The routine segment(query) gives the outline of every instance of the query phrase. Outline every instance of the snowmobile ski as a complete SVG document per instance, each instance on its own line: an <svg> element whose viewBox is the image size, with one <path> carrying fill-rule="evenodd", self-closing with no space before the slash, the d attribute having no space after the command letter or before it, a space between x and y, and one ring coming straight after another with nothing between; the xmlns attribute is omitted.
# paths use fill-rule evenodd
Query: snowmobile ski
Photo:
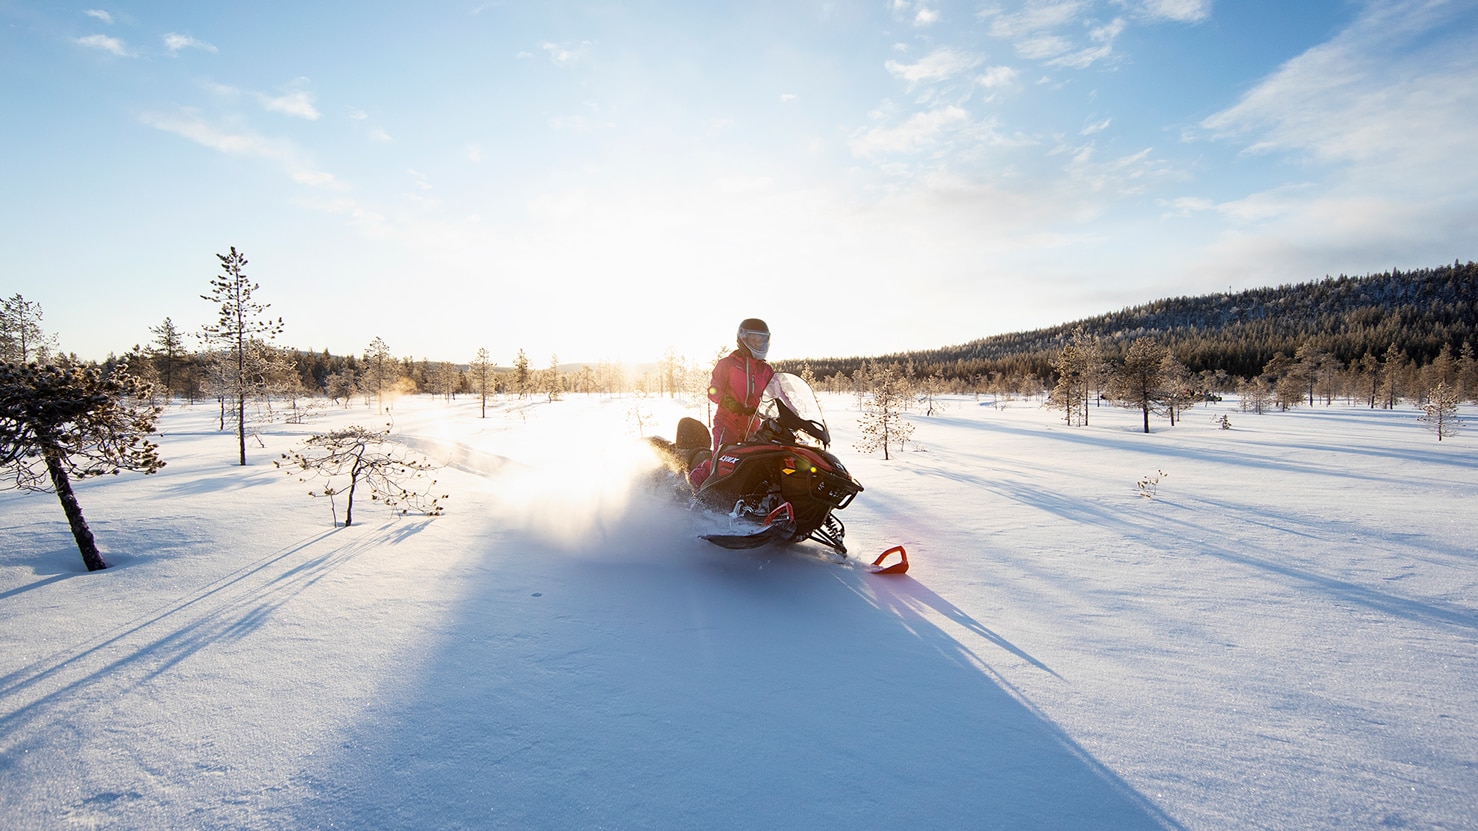
<svg viewBox="0 0 1478 831"><path fill-rule="evenodd" d="M903 574L908 571L909 565L906 549L900 545L885 550L871 565L865 565L867 571L874 574ZM899 555L900 561L886 566L882 564L894 553Z"/></svg>
<svg viewBox="0 0 1478 831"><path fill-rule="evenodd" d="M755 532L747 534L713 534L700 536L702 539L724 548L738 550L757 548L775 542L783 542L788 540L794 535L796 528L793 508L788 502L782 504L767 515L762 528Z"/></svg>

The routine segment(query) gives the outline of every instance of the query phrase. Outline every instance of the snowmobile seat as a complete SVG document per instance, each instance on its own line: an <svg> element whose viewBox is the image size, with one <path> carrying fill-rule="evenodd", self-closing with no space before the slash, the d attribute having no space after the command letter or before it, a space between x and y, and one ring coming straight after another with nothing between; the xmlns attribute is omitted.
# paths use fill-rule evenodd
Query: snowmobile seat
<svg viewBox="0 0 1478 831"><path fill-rule="evenodd" d="M685 417L678 422L675 446L681 451L689 451L697 449L708 449L711 443L711 435L706 425L696 419Z"/></svg>

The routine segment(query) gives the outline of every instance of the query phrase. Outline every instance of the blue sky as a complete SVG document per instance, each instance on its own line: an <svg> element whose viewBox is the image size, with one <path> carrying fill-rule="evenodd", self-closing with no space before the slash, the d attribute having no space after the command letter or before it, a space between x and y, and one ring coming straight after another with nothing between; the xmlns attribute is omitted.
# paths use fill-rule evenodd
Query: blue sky
<svg viewBox="0 0 1478 831"><path fill-rule="evenodd" d="M774 358L891 353L1050 325L1158 299L1478 258L1478 8L1472 1L1232 2L1228 0L850 0L730 3L557 2L65 4L0 0L0 293L38 301L64 349L95 359L145 341L165 316L192 333L215 316L206 294L221 251L239 247L291 346L357 354L379 336L399 355L466 362L483 346L505 366L521 348L536 361L654 360L669 348L702 364L731 339L738 319L760 315L772 324Z"/></svg>

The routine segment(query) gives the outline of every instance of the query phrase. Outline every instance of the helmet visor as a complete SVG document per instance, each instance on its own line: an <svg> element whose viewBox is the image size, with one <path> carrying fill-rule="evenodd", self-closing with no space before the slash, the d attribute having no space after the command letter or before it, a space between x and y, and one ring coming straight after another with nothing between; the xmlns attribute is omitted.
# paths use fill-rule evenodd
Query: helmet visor
<svg viewBox="0 0 1478 831"><path fill-rule="evenodd" d="M750 352L757 358L764 359L767 354L770 339L770 335L766 332L751 330L740 330L739 339Z"/></svg>

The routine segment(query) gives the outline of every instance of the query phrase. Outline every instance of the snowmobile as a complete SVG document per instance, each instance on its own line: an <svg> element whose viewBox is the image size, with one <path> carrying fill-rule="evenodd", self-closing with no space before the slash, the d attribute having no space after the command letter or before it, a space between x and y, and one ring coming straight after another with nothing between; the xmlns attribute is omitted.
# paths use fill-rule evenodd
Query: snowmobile
<svg viewBox="0 0 1478 831"><path fill-rule="evenodd" d="M710 430L700 421L684 417L678 425L674 442L661 437L648 437L667 469L686 480L690 470L711 459L711 474L691 496L693 506L716 513L725 513L742 529L740 533L703 535L703 539L722 547L735 549L754 548L768 544L814 540L845 558L844 525L833 513L847 507L863 488L828 449L831 439L814 392L799 376L778 372L767 386L743 442L721 447L713 459Z"/></svg>

